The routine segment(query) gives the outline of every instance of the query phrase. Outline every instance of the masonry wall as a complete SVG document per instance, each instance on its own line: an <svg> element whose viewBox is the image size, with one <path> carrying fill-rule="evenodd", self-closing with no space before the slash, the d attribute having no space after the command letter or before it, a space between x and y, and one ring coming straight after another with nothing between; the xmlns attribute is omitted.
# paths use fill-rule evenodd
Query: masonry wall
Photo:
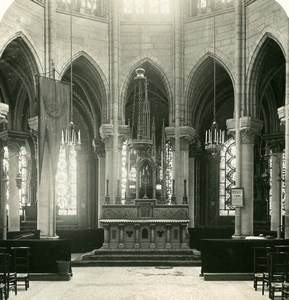
<svg viewBox="0 0 289 300"><path fill-rule="evenodd" d="M164 70L173 87L174 61L174 31L173 14L164 21L127 19L121 15L120 36L120 89L131 67L142 57L150 57L158 63ZM35 51L36 60L41 66L40 73L44 71L45 48L44 6L36 1L15 0L2 19L0 25L0 55L4 50L7 44L21 30ZM284 11L275 1L269 0L250 1L246 8L247 67L251 61L255 50L263 35L268 32L275 38L286 51L288 42L287 25L288 20ZM73 16L73 55L81 51L87 53L99 66L107 78L109 78L109 21L79 16ZM209 14L191 18L184 13L184 72L186 85L188 85L189 75L200 59L208 52L213 53L213 17ZM230 72L234 75L235 31L235 13L233 8L217 14L215 19L216 27L216 54ZM55 39L55 66L58 72L62 72L70 57L69 15L58 10L55 14L55 24L56 28Z"/></svg>
<svg viewBox="0 0 289 300"><path fill-rule="evenodd" d="M288 47L288 17L284 11L276 1L269 0L254 1L249 5L247 6L246 15L247 13L246 20L247 44L247 67L250 63L255 51L258 50L259 44L263 37L265 33L269 33L279 44L283 49L285 54Z"/></svg>

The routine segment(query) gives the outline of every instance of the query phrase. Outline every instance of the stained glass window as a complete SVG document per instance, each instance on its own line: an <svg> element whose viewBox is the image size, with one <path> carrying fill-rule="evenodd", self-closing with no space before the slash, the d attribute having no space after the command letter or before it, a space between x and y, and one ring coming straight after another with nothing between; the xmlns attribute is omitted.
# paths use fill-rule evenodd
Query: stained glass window
<svg viewBox="0 0 289 300"><path fill-rule="evenodd" d="M132 0L124 0L123 3L123 12L126 14L132 14L133 12L134 5L134 1Z"/></svg>
<svg viewBox="0 0 289 300"><path fill-rule="evenodd" d="M65 145L61 145L60 149L58 162L57 166L56 183L56 202L59 209L59 215L76 215L77 195L77 169L76 150L72 147L66 147Z"/></svg>
<svg viewBox="0 0 289 300"><path fill-rule="evenodd" d="M146 0L148 1L142 0L123 0L123 10L124 14L134 14L139 15L148 14L155 15L157 14L168 15L170 11L170 0Z"/></svg>
<svg viewBox="0 0 289 300"><path fill-rule="evenodd" d="M235 184L235 170L236 166L235 143L233 137L225 142L225 144L221 152L220 157L220 175L219 198L219 216L235 216L235 209L231 205L231 192L230 194L231 189Z"/></svg>
<svg viewBox="0 0 289 300"><path fill-rule="evenodd" d="M127 147L128 149L127 142L126 140L123 144L122 149L122 162L121 177L122 175L121 182L121 198L123 201L126 197L127 178L127 156L128 154Z"/></svg>
<svg viewBox="0 0 289 300"><path fill-rule="evenodd" d="M7 178L7 190L6 194L7 200L9 199L9 150L7 146L5 146L3 150L4 150L3 163L3 173L6 174ZM7 206L8 204L8 202L7 201Z"/></svg>
<svg viewBox="0 0 289 300"><path fill-rule="evenodd" d="M166 168L165 173L166 187L167 195L168 199L171 199L173 191L173 178L172 180L173 174L173 151L171 142L169 141L170 142L166 143Z"/></svg>
<svg viewBox="0 0 289 300"><path fill-rule="evenodd" d="M284 215L285 215L285 154L283 151L282 155L282 159L281 166L282 170L281 171L282 182L281 202L281 214ZM274 155L271 150L270 153L270 158L268 162L269 172L270 176L269 178L270 182L269 183L269 213L271 216L272 202L272 162L272 157L274 157Z"/></svg>
<svg viewBox="0 0 289 300"><path fill-rule="evenodd" d="M207 8L208 2L207 4L207 0L199 0L198 3L198 8L201 9Z"/></svg>
<svg viewBox="0 0 289 300"><path fill-rule="evenodd" d="M165 15L169 14L170 10L170 1L168 0L160 0L160 13L164 15Z"/></svg>
<svg viewBox="0 0 289 300"><path fill-rule="evenodd" d="M27 196L27 178L28 174L27 163L27 151L25 147L23 145L20 149L19 158L19 173L21 177L21 189L19 190L20 196L20 210L22 210L22 206L27 204L28 201Z"/></svg>
<svg viewBox="0 0 289 300"><path fill-rule="evenodd" d="M149 0L149 13L153 14L157 14L159 12L158 1L153 0Z"/></svg>
<svg viewBox="0 0 289 300"><path fill-rule="evenodd" d="M134 7L136 15L137 14L143 14L145 10L145 4L144 0L135 0Z"/></svg>

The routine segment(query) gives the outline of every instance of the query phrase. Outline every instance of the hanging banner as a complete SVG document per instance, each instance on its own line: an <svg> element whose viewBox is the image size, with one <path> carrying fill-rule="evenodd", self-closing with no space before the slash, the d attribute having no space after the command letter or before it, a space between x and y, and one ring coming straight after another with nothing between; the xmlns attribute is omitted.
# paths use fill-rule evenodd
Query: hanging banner
<svg viewBox="0 0 289 300"><path fill-rule="evenodd" d="M62 130L66 130L69 123L70 101L70 84L56 80L51 78L38 76L38 87L39 109L39 177L41 181L41 173L43 160L43 156L45 147L48 147L49 153L51 154L52 170L54 177L56 174L56 170L62 134Z"/></svg>
<svg viewBox="0 0 289 300"><path fill-rule="evenodd" d="M231 188L231 196L232 206L239 207L244 207L243 196L243 188Z"/></svg>

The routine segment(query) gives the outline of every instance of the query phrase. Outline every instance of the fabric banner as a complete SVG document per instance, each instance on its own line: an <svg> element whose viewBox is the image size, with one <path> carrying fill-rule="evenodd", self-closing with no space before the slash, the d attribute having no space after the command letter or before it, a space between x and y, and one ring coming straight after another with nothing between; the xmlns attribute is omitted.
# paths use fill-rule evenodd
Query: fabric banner
<svg viewBox="0 0 289 300"><path fill-rule="evenodd" d="M55 177L62 134L62 130L65 131L68 127L70 115L70 85L66 83L47 77L38 77L39 114L39 179L41 180L42 165L43 161L44 148L47 147L51 155L52 169L53 174Z"/></svg>

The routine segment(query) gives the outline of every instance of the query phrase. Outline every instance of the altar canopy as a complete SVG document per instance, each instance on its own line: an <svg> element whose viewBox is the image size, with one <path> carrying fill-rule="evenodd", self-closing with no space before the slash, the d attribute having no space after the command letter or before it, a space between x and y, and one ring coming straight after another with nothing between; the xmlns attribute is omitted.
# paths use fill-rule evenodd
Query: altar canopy
<svg viewBox="0 0 289 300"><path fill-rule="evenodd" d="M62 132L65 132L69 123L70 101L70 84L56 80L51 78L38 76L38 81L39 112L39 155L40 181L41 179L41 172L45 145L48 147L51 153L52 168L53 174L56 174L56 169L59 153L59 148L62 137Z"/></svg>

